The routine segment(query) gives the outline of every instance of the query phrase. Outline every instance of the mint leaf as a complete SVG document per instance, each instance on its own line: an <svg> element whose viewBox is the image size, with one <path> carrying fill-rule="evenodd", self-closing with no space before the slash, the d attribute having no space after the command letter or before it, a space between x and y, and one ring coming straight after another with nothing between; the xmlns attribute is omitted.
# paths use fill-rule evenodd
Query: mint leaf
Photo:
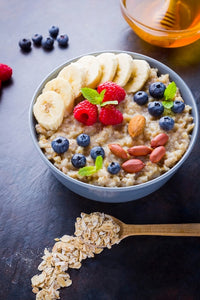
<svg viewBox="0 0 200 300"><path fill-rule="evenodd" d="M82 88L81 91L84 97L91 103L96 105L101 104L102 101L104 97L105 91L104 93L104 89L100 94L94 89L93 89L85 87L86 88Z"/></svg>
<svg viewBox="0 0 200 300"><path fill-rule="evenodd" d="M87 166L79 169L78 175L79 174L81 176L89 176L95 173L102 168L103 163L103 159L102 156L97 156L97 157L95 161L95 166Z"/></svg>
<svg viewBox="0 0 200 300"><path fill-rule="evenodd" d="M109 104L113 105L117 105L118 103L118 101L116 100L112 100L114 101L109 101L103 102L99 105L101 106L104 107L102 106L111 105Z"/></svg>
<svg viewBox="0 0 200 300"><path fill-rule="evenodd" d="M166 101L171 100L175 97L176 92L177 88L175 83L174 81L170 83L167 87L164 92L164 97Z"/></svg>
<svg viewBox="0 0 200 300"><path fill-rule="evenodd" d="M85 166L87 167L80 168L78 174L81 176L88 176L94 174L96 171L96 167L94 166Z"/></svg>
<svg viewBox="0 0 200 300"><path fill-rule="evenodd" d="M172 107L174 103L173 101L168 101L170 100L166 101L167 100L163 101L162 102L162 103L164 107L164 108L168 109L172 108Z"/></svg>
<svg viewBox="0 0 200 300"><path fill-rule="evenodd" d="M103 164L103 160L102 156L97 156L95 162L96 171L97 171L101 169Z"/></svg>

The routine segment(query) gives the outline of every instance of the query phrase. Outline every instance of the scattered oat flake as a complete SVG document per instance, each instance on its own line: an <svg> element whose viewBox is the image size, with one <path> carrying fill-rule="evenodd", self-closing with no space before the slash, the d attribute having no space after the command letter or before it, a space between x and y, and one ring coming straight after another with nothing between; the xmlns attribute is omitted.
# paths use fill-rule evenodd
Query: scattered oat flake
<svg viewBox="0 0 200 300"><path fill-rule="evenodd" d="M114 221L111 216L105 214L103 213L95 212L90 214L81 213L81 216L76 219L74 236L66 235L60 238L55 238L56 243L54 245L51 252L45 248L43 259L37 269L43 273L31 277L32 290L36 295L36 300L51 300L60 299L59 289L63 287L68 287L73 283L68 272L66 272L69 268L80 269L82 260L89 258L93 258L95 254L98 254L102 252L104 247L110 249L113 245L119 243L119 235L120 227Z"/></svg>

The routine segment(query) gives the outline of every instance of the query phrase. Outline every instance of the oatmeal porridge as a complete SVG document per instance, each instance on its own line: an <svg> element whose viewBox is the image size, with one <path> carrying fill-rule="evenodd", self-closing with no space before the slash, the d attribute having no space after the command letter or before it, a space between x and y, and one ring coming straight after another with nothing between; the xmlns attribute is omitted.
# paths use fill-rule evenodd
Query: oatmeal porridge
<svg viewBox="0 0 200 300"><path fill-rule="evenodd" d="M41 94L37 99L33 111L37 121L36 130L38 137L38 143L44 154L60 171L75 179L98 186L117 187L131 186L146 182L155 178L166 172L178 162L186 151L190 142L190 135L194 126L193 119L190 106L184 103L176 83L171 82L168 74L159 74L158 70L150 67L146 61L134 59L129 55L124 53L116 54L104 53L97 56L88 55L65 67L61 70L57 77L46 84Z"/></svg>

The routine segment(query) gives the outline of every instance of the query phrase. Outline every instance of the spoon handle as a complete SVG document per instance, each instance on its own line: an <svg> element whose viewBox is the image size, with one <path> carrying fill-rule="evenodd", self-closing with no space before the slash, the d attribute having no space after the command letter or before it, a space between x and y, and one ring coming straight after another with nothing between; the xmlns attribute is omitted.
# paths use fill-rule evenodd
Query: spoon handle
<svg viewBox="0 0 200 300"><path fill-rule="evenodd" d="M123 236L125 237L133 235L146 235L167 236L200 236L200 223L192 223L188 224L162 224L142 225L126 225L123 231Z"/></svg>

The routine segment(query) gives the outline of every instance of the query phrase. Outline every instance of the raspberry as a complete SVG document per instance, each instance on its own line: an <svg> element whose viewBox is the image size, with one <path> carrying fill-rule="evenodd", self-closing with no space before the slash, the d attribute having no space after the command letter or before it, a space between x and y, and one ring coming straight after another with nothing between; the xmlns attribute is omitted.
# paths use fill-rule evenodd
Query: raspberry
<svg viewBox="0 0 200 300"><path fill-rule="evenodd" d="M122 113L118 110L116 109L114 105L107 105L104 107L102 107L100 112L99 117L100 122L104 124L105 125L116 125L122 123L123 119L123 117Z"/></svg>
<svg viewBox="0 0 200 300"><path fill-rule="evenodd" d="M104 83L99 85L97 89L97 90L99 94L102 90L106 89L106 91L104 97L103 102L117 100L118 102L119 103L125 99L126 93L124 89L118 85L116 83L107 81L107 82Z"/></svg>
<svg viewBox="0 0 200 300"><path fill-rule="evenodd" d="M98 111L97 106L91 103L87 100L83 100L85 101L82 101L74 107L74 111L73 112L75 119L84 124L90 126L88 125L92 125L97 121L98 117Z"/></svg>
<svg viewBox="0 0 200 300"><path fill-rule="evenodd" d="M0 80L2 81L6 81L10 79L12 75L12 70L9 66L4 64L0 64Z"/></svg>

